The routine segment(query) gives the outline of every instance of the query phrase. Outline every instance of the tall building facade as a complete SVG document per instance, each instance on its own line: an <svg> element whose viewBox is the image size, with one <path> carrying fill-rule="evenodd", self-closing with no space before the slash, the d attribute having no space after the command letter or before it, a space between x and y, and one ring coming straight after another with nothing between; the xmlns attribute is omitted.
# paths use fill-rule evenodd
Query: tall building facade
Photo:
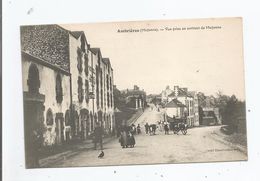
<svg viewBox="0 0 260 181"><path fill-rule="evenodd" d="M113 80L113 69L109 59L102 57L100 49L96 48L91 48L83 31L69 31L57 25L40 25L36 26L25 26L21 27L21 43L23 82L25 138L27 146L32 145L30 137L36 131L41 132L43 136L43 141L44 145L49 145L62 144L74 139L86 139L92 134L97 123L100 122L104 129L106 134L112 134L115 128L114 111Z"/></svg>

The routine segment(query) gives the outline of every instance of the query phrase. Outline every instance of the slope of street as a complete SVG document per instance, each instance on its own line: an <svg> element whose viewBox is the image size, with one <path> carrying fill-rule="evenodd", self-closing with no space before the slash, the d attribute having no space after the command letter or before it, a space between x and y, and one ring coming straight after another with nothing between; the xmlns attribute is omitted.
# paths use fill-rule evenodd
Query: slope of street
<svg viewBox="0 0 260 181"><path fill-rule="evenodd" d="M142 135L135 135L136 143L135 148L126 148L122 149L117 139L104 145L104 150L105 156L101 159L97 158L100 152L99 150L92 150L82 151L74 156L51 165L51 167L63 167L86 166L109 165L145 164L168 163L198 162L223 161L247 160L247 156L238 150L227 145L212 139L212 132L220 128L218 126L212 127L204 127L189 129L187 135L182 135L180 132L179 135L174 135L171 131L169 135L164 135L164 132L158 130L155 136L146 135L144 129L144 125L146 122L153 123L157 120L162 119L162 114L154 109L146 109L142 116L136 121L136 125L140 124L142 128Z"/></svg>

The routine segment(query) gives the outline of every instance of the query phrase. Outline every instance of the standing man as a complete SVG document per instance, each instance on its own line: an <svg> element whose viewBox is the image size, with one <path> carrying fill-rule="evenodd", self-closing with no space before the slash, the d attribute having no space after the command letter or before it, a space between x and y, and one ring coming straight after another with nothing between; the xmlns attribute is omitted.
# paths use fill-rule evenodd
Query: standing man
<svg viewBox="0 0 260 181"><path fill-rule="evenodd" d="M168 135L169 133L169 128L168 123L167 121L164 125L165 135Z"/></svg>
<svg viewBox="0 0 260 181"><path fill-rule="evenodd" d="M97 147L98 142L100 145L100 149L103 150L103 129L100 124L101 123L97 123L97 124L94 131L94 147L96 148L94 148L96 151Z"/></svg>
<svg viewBox="0 0 260 181"><path fill-rule="evenodd" d="M149 124L147 122L145 125L145 131L147 135L149 131Z"/></svg>
<svg viewBox="0 0 260 181"><path fill-rule="evenodd" d="M138 124L137 129L137 134L141 134L141 129L140 124Z"/></svg>

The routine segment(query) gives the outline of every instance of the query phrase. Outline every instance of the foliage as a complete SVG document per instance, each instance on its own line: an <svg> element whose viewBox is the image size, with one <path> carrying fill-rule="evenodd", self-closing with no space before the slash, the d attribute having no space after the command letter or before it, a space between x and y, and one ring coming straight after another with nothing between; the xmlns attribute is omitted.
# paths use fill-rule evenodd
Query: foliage
<svg viewBox="0 0 260 181"><path fill-rule="evenodd" d="M228 125L231 130L236 131L240 123L237 121L239 117L245 117L245 101L239 101L236 97L235 95L229 96L224 94L220 91L218 91L215 96L206 96L204 93L200 92L196 95L198 95L199 107L199 115L203 115L202 107L214 107L219 109L219 113L221 118L222 118L222 124Z"/></svg>

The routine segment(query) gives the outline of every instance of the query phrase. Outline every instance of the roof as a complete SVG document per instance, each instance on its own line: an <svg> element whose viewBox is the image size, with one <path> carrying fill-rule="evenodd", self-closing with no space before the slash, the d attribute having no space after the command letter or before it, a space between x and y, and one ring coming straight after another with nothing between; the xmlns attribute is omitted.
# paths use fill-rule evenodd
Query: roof
<svg viewBox="0 0 260 181"><path fill-rule="evenodd" d="M177 97L182 97L191 96L186 90L185 92L185 88L180 88L178 89L178 93ZM172 93L167 96L171 97L175 97L175 91L172 92Z"/></svg>
<svg viewBox="0 0 260 181"><path fill-rule="evenodd" d="M194 91L188 91L188 95L186 96L193 97L193 99L196 95L196 92Z"/></svg>
<svg viewBox="0 0 260 181"><path fill-rule="evenodd" d="M96 54L101 53L100 48L90 48L94 54Z"/></svg>
<svg viewBox="0 0 260 181"><path fill-rule="evenodd" d="M110 59L108 58L104 58L102 59L105 64L110 66L111 68Z"/></svg>
<svg viewBox="0 0 260 181"><path fill-rule="evenodd" d="M173 99L173 100L166 104L165 107L170 108L184 107L186 107L186 106L176 99Z"/></svg>
<svg viewBox="0 0 260 181"><path fill-rule="evenodd" d="M77 39L83 34L84 34L84 31L70 31L70 34Z"/></svg>
<svg viewBox="0 0 260 181"><path fill-rule="evenodd" d="M136 96L146 95L145 91L141 90L140 90L129 89L125 90L120 91L126 95L127 96L131 96L129 97Z"/></svg>
<svg viewBox="0 0 260 181"><path fill-rule="evenodd" d="M181 88L179 88L178 95L179 96L188 96L187 92L185 90Z"/></svg>
<svg viewBox="0 0 260 181"><path fill-rule="evenodd" d="M69 71L69 31L55 24L49 25L41 25L25 26L21 26L20 33L21 31L21 51L26 52L26 53L49 63L67 71Z"/></svg>

